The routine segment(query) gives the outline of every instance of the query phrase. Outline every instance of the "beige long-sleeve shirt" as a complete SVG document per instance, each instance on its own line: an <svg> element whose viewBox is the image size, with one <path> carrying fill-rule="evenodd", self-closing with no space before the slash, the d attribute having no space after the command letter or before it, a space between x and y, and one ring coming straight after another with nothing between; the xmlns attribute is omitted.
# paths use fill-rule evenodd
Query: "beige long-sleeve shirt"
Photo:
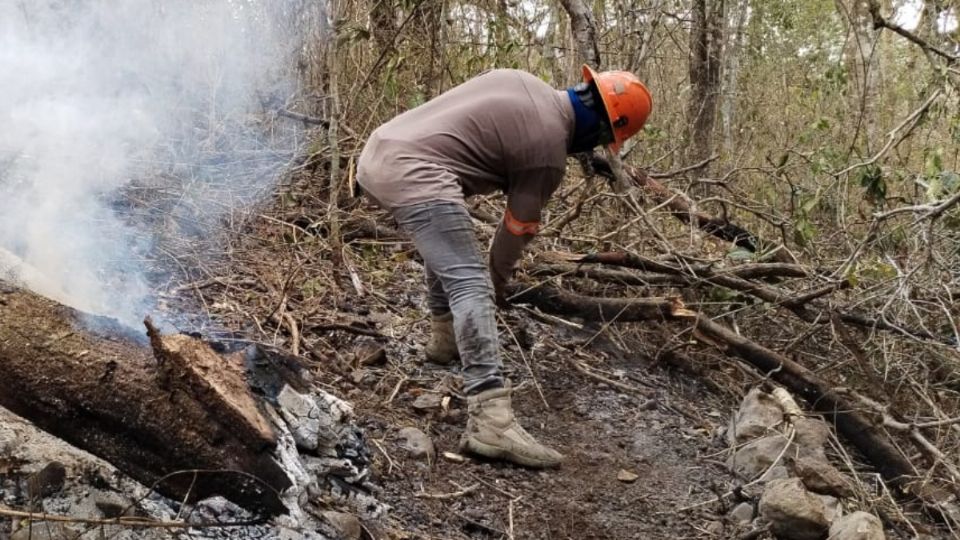
<svg viewBox="0 0 960 540"><path fill-rule="evenodd" d="M358 164L358 183L381 205L389 209L432 201L463 202L466 196L502 191L507 194L507 210L495 237L491 251L491 269L504 281L510 274L524 247L536 233L543 208L563 179L568 146L574 130L574 113L566 93L555 89L529 73L506 69L489 71L448 91L427 103L399 115L374 131L362 152Z"/></svg>

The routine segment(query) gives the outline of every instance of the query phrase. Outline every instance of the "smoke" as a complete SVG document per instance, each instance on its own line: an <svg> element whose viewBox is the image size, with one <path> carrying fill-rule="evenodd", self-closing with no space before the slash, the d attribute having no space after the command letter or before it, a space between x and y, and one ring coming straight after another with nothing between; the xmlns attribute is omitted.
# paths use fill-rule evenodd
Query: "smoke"
<svg viewBox="0 0 960 540"><path fill-rule="evenodd" d="M268 126L262 114L265 102L283 103L293 91L291 55L299 43L290 30L287 1L219 0L3 0L0 9L0 219L0 277L19 278L29 286L27 275L42 276L44 294L68 299L75 307L135 326L152 307L151 288L145 268L155 268L158 209L130 194L132 186L151 184L150 179L160 179L178 187L161 208L166 218L205 216L193 222L192 235L209 235L208 227L236 200L261 191L275 179L294 149L296 132Z"/></svg>

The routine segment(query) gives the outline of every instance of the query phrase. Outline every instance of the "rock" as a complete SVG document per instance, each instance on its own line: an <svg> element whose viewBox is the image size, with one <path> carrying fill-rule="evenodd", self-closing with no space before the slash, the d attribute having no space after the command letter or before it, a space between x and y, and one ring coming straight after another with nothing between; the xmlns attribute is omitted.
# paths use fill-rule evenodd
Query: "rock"
<svg viewBox="0 0 960 540"><path fill-rule="evenodd" d="M718 521L708 521L705 526L705 530L710 534L714 536L719 536L723 533L724 527L722 522Z"/></svg>
<svg viewBox="0 0 960 540"><path fill-rule="evenodd" d="M760 501L760 515L770 523L772 531L780 537L789 540L820 540L826 534L829 524L823 501L806 490L799 478L773 480L766 487Z"/></svg>
<svg viewBox="0 0 960 540"><path fill-rule="evenodd" d="M362 527L358 518L352 514L343 512L327 511L321 513L324 519L340 532L344 540L360 540L362 533Z"/></svg>
<svg viewBox="0 0 960 540"><path fill-rule="evenodd" d="M829 530L829 536L830 540L885 540L885 535L881 521L875 515L862 511L858 511L851 514L846 515L834 521Z"/></svg>
<svg viewBox="0 0 960 540"><path fill-rule="evenodd" d="M796 431L795 440L797 444L805 454L823 455L823 449L831 434L829 427L824 421L818 418L800 417L792 419Z"/></svg>
<svg viewBox="0 0 960 540"><path fill-rule="evenodd" d="M438 394L430 392L424 392L415 399L412 405L413 408L421 412L425 412L439 408L442 402L442 397Z"/></svg>
<svg viewBox="0 0 960 540"><path fill-rule="evenodd" d="M744 480L753 480L769 469L780 458L782 453L784 457L789 457L790 451L784 452L784 448L790 441L781 434L775 434L756 439L739 448L728 460L726 464L731 471ZM774 478L769 474L766 480Z"/></svg>
<svg viewBox="0 0 960 540"><path fill-rule="evenodd" d="M631 471L625 469L621 469L617 474L617 480L621 482L628 483L632 483L636 481L639 476Z"/></svg>
<svg viewBox="0 0 960 540"><path fill-rule="evenodd" d="M740 524L746 524L753 521L755 514L755 510L754 505L748 502L742 502L732 509L729 515L734 522Z"/></svg>
<svg viewBox="0 0 960 540"><path fill-rule="evenodd" d="M387 360L387 354L384 347L376 343L367 343L357 348L354 355L354 367L375 366L379 366L385 364Z"/></svg>
<svg viewBox="0 0 960 540"><path fill-rule="evenodd" d="M57 493L64 487L66 476L66 470L63 464L57 461L52 461L46 465L40 470L28 477L27 482L27 494L30 500L34 501L38 501Z"/></svg>
<svg viewBox="0 0 960 540"><path fill-rule="evenodd" d="M728 441L731 445L765 435L773 428L781 423L783 419L783 412L778 402L769 394L758 388L753 388L744 399L733 420L732 427L728 432Z"/></svg>
<svg viewBox="0 0 960 540"><path fill-rule="evenodd" d="M835 497L829 495L813 494L824 504L825 514L827 521L832 523L836 517L838 517L841 513L840 501Z"/></svg>
<svg viewBox="0 0 960 540"><path fill-rule="evenodd" d="M402 446L406 449L411 456L417 459L425 458L432 463L435 457L435 447L430 437L425 433L419 429L414 427L407 427L400 430L397 435L403 439Z"/></svg>
<svg viewBox="0 0 960 540"><path fill-rule="evenodd" d="M854 493L849 483L844 475L832 465L822 459L809 456L803 456L797 460L795 465L796 473L803 482L806 488L816 493L846 498L852 497Z"/></svg>

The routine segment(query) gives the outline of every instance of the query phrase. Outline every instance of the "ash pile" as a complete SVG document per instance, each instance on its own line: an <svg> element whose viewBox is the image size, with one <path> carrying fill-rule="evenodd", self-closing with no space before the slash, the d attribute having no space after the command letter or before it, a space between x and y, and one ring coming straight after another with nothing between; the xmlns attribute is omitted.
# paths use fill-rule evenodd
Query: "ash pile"
<svg viewBox="0 0 960 540"><path fill-rule="evenodd" d="M284 508L273 516L244 508L220 496L176 499L162 495L156 487L137 482L107 462L44 431L1 407L0 413L0 539L31 540L94 536L118 539L217 538L313 540L360 538L363 530L375 530L386 514L388 508L377 500L378 487L371 481L370 454L350 404L316 387L295 358L252 346L236 353L245 359L249 384L262 405L260 409L278 436L273 455L289 479L289 486L278 494ZM196 479L211 471L181 471L173 474L192 475Z"/></svg>

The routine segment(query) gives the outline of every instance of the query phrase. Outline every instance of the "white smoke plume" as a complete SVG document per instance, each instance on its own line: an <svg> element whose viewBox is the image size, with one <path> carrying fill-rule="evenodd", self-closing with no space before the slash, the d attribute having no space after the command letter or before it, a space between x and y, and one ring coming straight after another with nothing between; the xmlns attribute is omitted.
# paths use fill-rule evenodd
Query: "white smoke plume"
<svg viewBox="0 0 960 540"><path fill-rule="evenodd" d="M150 286L144 270L156 233L122 209L120 194L136 180L156 176L175 177L183 190L168 211L189 207L194 214L217 215L226 199L273 181L293 150L292 133L265 132L259 122L264 102L282 103L293 90L291 55L298 43L283 21L286 1L227 0L0 0L0 278L17 277L43 294L70 301L76 307L136 326L151 306Z"/></svg>

